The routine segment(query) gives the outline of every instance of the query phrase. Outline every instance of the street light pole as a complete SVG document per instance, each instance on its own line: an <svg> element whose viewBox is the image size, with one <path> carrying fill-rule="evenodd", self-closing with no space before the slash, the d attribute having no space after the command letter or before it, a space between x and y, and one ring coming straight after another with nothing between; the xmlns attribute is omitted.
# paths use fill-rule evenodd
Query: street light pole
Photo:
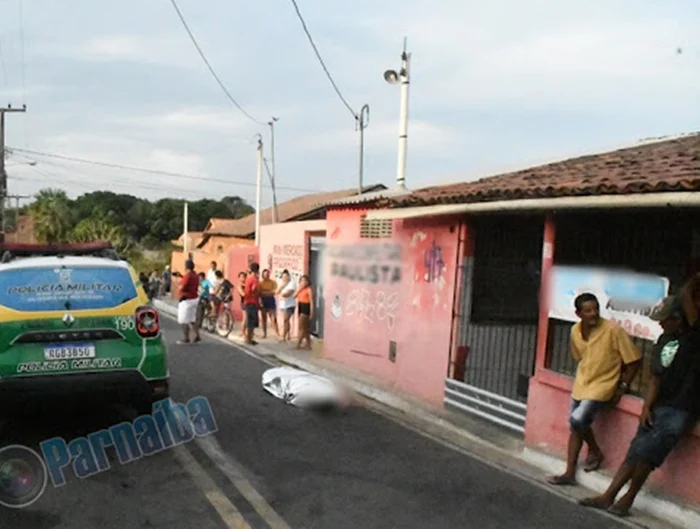
<svg viewBox="0 0 700 529"><path fill-rule="evenodd" d="M363 191L364 159L364 130L369 122L369 115L370 109L368 104L364 104L358 117L358 123L360 135L359 169L359 178L358 195L362 195Z"/></svg>
<svg viewBox="0 0 700 529"><path fill-rule="evenodd" d="M400 71L388 70L384 73L385 80L390 84L395 84L401 81L401 94L398 151L397 174L397 185L399 189L405 189L405 179L407 152L408 120L409 114L409 96L410 74L410 60L411 56L406 50L406 38L404 38L404 48L401 57L402 63Z"/></svg>

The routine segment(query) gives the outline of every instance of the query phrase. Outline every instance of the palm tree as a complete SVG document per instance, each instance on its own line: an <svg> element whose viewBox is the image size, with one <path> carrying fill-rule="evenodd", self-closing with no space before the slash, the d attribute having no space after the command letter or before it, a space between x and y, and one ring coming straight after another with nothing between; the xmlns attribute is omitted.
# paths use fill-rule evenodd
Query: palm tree
<svg viewBox="0 0 700 529"><path fill-rule="evenodd" d="M33 218L35 234L38 240L45 243L58 243L67 241L74 222L73 213L70 206L70 200L65 192L61 190L48 188L39 191L34 202L29 207L29 211Z"/></svg>
<svg viewBox="0 0 700 529"><path fill-rule="evenodd" d="M107 219L90 217L79 222L72 231L70 235L71 242L98 242L109 241L121 256L125 254L129 251L131 245L129 239L125 234L122 228L111 223Z"/></svg>

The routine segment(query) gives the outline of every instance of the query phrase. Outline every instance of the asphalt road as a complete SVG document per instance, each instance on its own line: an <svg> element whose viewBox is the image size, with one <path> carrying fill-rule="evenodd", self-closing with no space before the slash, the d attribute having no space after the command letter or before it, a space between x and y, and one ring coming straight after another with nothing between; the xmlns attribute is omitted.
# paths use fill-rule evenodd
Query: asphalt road
<svg viewBox="0 0 700 529"><path fill-rule="evenodd" d="M317 415L284 404L262 390L259 377L270 366L228 345L208 338L197 346L177 346L177 327L168 320L165 325L170 347L172 397L180 403L198 395L208 397L220 430L213 436L124 465L114 461L109 471L81 480L73 476L63 488L48 487L37 503L19 510L0 507L0 528L17 529L138 528L367 529L453 529L457 527L478 527L482 529L579 529L628 527L604 515L584 509L542 489L406 429L391 420L359 407L332 415ZM60 435L68 440L125 420L127 411L81 408L56 411L50 404L40 413L13 420L3 429L2 444L16 443L35 446L40 440Z"/></svg>

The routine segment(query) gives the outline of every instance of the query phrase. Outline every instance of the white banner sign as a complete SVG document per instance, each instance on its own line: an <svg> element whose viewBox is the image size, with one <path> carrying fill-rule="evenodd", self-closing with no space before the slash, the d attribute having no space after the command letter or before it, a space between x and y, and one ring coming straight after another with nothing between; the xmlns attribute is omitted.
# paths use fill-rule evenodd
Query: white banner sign
<svg viewBox="0 0 700 529"><path fill-rule="evenodd" d="M652 311L668 294L669 280L663 277L623 270L614 270L587 267L553 266L549 292L549 318L577 323L579 319L575 313L574 300L581 293L592 293L597 297L600 304L600 313L602 317L616 322L624 328L629 335L649 340L656 341L662 332L660 325L648 317Z"/></svg>

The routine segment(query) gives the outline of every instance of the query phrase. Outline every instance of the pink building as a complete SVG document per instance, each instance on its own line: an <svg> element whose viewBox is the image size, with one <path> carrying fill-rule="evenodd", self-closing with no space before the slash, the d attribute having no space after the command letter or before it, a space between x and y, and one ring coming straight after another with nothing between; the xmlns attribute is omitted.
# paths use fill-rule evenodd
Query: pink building
<svg viewBox="0 0 700 529"><path fill-rule="evenodd" d="M487 419L523 436L528 446L563 457L566 451L570 394L576 367L569 351L570 322L551 318L548 294L553 266L622 268L666 278L673 293L697 270L700 262L700 136L694 135L561 162L473 182L422 189L401 196L381 195L329 205L326 223L324 356L378 376L402 390L435 404ZM625 326L644 354L644 366L629 395L594 426L607 457L606 470L617 468L636 429L644 391L650 376L649 361L653 341L646 338L640 325ZM700 503L700 485L688 468L700 467L700 427L695 431L651 478L650 487L684 500Z"/></svg>

